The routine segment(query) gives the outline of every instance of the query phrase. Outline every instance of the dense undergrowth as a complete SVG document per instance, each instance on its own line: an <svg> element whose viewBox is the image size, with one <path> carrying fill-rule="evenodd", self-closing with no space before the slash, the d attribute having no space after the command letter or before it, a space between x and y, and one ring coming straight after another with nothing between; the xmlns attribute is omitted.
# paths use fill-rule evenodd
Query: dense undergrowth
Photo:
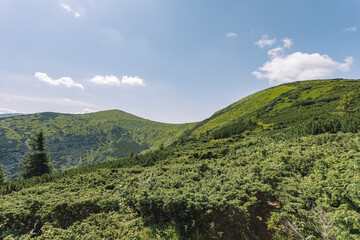
<svg viewBox="0 0 360 240"><path fill-rule="evenodd" d="M0 199L0 230L3 237L36 236L40 239L73 239L130 238L148 239L161 237L167 239L189 238L206 239L212 238L235 239L336 239L357 239L360 235L359 221L360 217L359 206L360 135L356 133L331 133L303 136L290 136L283 130L271 133L267 131L249 133L220 140L190 140L145 156L132 157L126 165L120 161L105 163L53 175L49 182L40 184L30 180L23 187L6 194L3 187L3 195Z"/></svg>
<svg viewBox="0 0 360 240"><path fill-rule="evenodd" d="M341 95L326 95L319 87L319 95L310 99L301 96L318 85L307 88L301 82L298 92L290 85L285 88L293 92L283 92L265 105L246 115L242 115L226 124L208 130L196 136L185 137L170 146L147 153L120 159L98 163L66 171L25 180L21 179L4 183L0 188L0 238L11 239L224 239L360 239L360 129L357 94L351 94L351 101L344 103L350 91L340 90ZM214 123L210 119L201 126L207 129L207 123Z"/></svg>

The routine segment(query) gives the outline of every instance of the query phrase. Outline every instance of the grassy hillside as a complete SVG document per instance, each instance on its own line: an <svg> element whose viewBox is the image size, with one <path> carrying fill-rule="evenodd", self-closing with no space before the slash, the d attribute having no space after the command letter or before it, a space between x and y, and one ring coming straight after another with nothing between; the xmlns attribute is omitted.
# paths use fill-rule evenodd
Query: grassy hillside
<svg viewBox="0 0 360 240"><path fill-rule="evenodd" d="M360 82L356 80L351 80L336 79L332 80L319 80L295 82L274 87L260 91L242 99L227 107L217 112L209 118L197 124L191 132L191 134L197 136L204 133L212 131L223 126L238 122L244 119L256 119L257 122L262 122L266 124L276 123L281 124L289 124L303 121L313 117L338 112L336 109L344 95L350 92L356 93L354 99L357 105L359 104Z"/></svg>
<svg viewBox="0 0 360 240"><path fill-rule="evenodd" d="M11 239L224 239L272 239L276 240L293 239L360 239L360 233L360 122L359 81L327 80L292 83L268 89L255 94L220 111L211 118L192 128L192 136L167 147L131 157L98 163L50 175L4 183L0 188L0 238Z"/></svg>
<svg viewBox="0 0 360 240"><path fill-rule="evenodd" d="M43 113L17 116L9 118L0 119L0 164L3 164L8 176L12 178L16 177L20 170L19 163L28 150L27 141L38 129L43 129L47 138L47 149L51 154L52 162L56 170L63 170L95 162L103 161L115 158L128 157L130 150L136 154L148 149L155 148L162 144L166 145L170 144L174 141L190 127L195 124L168 124L155 122L143 119L121 111L115 110L86 114L76 115L53 113Z"/></svg>

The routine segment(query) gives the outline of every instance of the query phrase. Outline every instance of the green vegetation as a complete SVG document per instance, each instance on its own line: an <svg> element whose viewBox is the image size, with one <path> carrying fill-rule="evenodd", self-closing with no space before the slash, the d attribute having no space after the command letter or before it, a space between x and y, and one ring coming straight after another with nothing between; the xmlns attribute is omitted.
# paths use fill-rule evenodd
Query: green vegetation
<svg viewBox="0 0 360 240"><path fill-rule="evenodd" d="M49 155L45 148L45 142L44 133L41 131L39 131L30 142L29 145L31 149L32 152L26 154L28 155L24 158L24 164L22 164L22 166L25 170L21 175L25 178L29 178L37 176L41 176L45 174L51 173L52 169L51 165L49 163Z"/></svg>
<svg viewBox="0 0 360 240"><path fill-rule="evenodd" d="M11 239L219 239L360 239L360 130L359 96L355 94L360 87L358 81L328 80L292 83L268 89L255 94L225 110L220 111L211 118L199 124L172 144L158 144L159 148L142 154L129 153L127 158L118 158L52 174L6 182L0 187L0 238ZM351 112L340 107L351 91ZM224 113L228 117L229 112L240 113L222 124L217 123Z"/></svg>
<svg viewBox="0 0 360 240"><path fill-rule="evenodd" d="M6 177L5 172L3 169L2 165L0 165L0 185L4 183L6 181Z"/></svg>
<svg viewBox="0 0 360 240"><path fill-rule="evenodd" d="M342 112L351 112L355 111L354 106L354 94L355 93L351 92L349 93L343 97L343 98L340 102L340 104L337 109L341 111Z"/></svg>
<svg viewBox="0 0 360 240"><path fill-rule="evenodd" d="M359 104L360 83L356 80L316 80L314 81L307 81L295 82L274 87L260 91L242 99L239 101L219 111L209 118L199 123L190 131L186 133L186 136L197 136L210 133L215 130L225 126L251 119L258 123L277 124L273 127L288 127L294 124L308 120L308 119L320 116L326 116L354 112Z"/></svg>
<svg viewBox="0 0 360 240"><path fill-rule="evenodd" d="M3 164L9 178L12 179L16 178L23 169L18 165L28 151L28 141L39 129L43 129L47 142L47 149L50 154L51 161L55 171L59 171L98 162L120 158L127 157L132 150L136 154L150 149L152 150L158 148L162 142L166 146L174 142L188 129L194 126L194 124L168 124L155 122L137 117L133 115L117 110L87 114L73 115L68 114L48 113L43 113L17 116L9 118L4 118L0 119L0 164Z"/></svg>

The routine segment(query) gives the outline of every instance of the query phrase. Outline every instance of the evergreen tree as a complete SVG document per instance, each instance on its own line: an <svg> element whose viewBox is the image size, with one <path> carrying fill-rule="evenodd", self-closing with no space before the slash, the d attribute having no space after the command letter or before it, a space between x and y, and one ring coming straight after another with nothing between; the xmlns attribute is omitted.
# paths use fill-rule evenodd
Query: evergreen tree
<svg viewBox="0 0 360 240"><path fill-rule="evenodd" d="M3 169L2 165L0 165L0 183L1 185L4 181L5 183L6 178L5 171Z"/></svg>
<svg viewBox="0 0 360 240"><path fill-rule="evenodd" d="M25 178L29 178L35 176L40 176L47 173L51 173L52 169L52 167L49 162L49 154L46 152L45 147L45 140L43 131L39 131L35 136L30 142L30 144L31 152L26 154L28 155L24 158L24 163L22 166L25 170L26 171L21 174Z"/></svg>

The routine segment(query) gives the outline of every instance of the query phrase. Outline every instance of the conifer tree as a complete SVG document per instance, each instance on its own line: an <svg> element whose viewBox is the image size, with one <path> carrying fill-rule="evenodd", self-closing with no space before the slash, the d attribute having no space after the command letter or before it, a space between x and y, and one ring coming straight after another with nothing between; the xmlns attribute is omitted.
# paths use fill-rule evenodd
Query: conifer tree
<svg viewBox="0 0 360 240"><path fill-rule="evenodd" d="M26 154L28 155L24 158L24 164L21 166L26 170L21 174L25 178L29 178L35 176L40 176L47 173L51 173L52 169L52 167L49 162L49 154L50 153L46 152L45 145L45 139L43 131L39 131L35 136L30 142L29 145L31 149L31 152Z"/></svg>

